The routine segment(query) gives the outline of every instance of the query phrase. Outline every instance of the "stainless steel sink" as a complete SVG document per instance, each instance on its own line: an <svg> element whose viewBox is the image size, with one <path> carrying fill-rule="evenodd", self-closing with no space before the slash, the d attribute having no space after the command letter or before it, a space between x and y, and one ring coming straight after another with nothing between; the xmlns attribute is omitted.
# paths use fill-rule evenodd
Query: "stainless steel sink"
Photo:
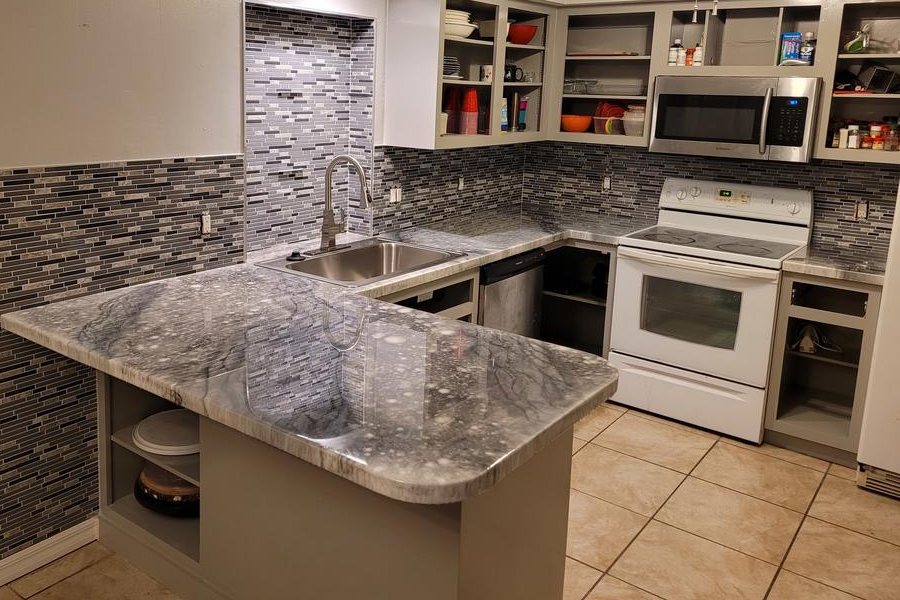
<svg viewBox="0 0 900 600"><path fill-rule="evenodd" d="M429 267L463 256L462 254L399 242L377 239L370 239L348 245L324 254L310 255L296 261L281 259L260 263L261 266L295 273L336 284L350 286L359 286Z"/></svg>

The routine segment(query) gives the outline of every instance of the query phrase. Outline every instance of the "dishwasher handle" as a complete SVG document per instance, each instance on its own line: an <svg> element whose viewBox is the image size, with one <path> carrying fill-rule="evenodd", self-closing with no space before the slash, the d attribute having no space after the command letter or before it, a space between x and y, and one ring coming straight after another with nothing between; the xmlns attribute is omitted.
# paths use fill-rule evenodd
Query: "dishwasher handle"
<svg viewBox="0 0 900 600"><path fill-rule="evenodd" d="M480 285L488 285L499 282L534 268L543 264L545 259L546 253L543 249L537 249L531 251L498 261L482 267Z"/></svg>

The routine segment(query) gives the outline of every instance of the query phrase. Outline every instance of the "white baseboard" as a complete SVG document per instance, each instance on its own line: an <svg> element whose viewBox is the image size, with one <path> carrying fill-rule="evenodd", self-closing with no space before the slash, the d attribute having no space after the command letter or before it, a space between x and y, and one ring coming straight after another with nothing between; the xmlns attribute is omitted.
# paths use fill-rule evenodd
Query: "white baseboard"
<svg viewBox="0 0 900 600"><path fill-rule="evenodd" d="M44 566L69 553L98 539L99 527L97 518L93 517L87 521L63 531L56 535L12 555L0 561L0 586L1 586Z"/></svg>

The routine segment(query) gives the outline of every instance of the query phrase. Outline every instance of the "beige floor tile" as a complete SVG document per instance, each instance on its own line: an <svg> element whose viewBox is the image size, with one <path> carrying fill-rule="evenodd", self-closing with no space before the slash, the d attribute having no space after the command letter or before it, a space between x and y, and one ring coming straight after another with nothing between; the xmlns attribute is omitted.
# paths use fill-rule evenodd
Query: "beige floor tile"
<svg viewBox="0 0 900 600"><path fill-rule="evenodd" d="M782 570L778 575L767 600L854 600L854 597L841 591L834 589L787 571Z"/></svg>
<svg viewBox="0 0 900 600"><path fill-rule="evenodd" d="M802 514L689 476L657 514L656 519L697 535L774 564L780 563L803 519Z"/></svg>
<svg viewBox="0 0 900 600"><path fill-rule="evenodd" d="M573 455L584 446L589 442L573 437L572 452Z"/></svg>
<svg viewBox="0 0 900 600"><path fill-rule="evenodd" d="M573 489L570 496L567 547L567 555L602 571L606 571L646 523L648 518Z"/></svg>
<svg viewBox="0 0 900 600"><path fill-rule="evenodd" d="M728 443L719 442L706 456L691 474L697 477L800 512L805 512L816 491L824 473L771 457L764 454Z"/></svg>
<svg viewBox="0 0 900 600"><path fill-rule="evenodd" d="M652 516L686 476L682 474L593 444L588 444L572 458L572 487L576 489L646 516Z"/></svg>
<svg viewBox="0 0 900 600"><path fill-rule="evenodd" d="M777 570L775 566L653 520L642 532L610 570L611 575L664 598L675 600L762 600Z"/></svg>
<svg viewBox="0 0 900 600"><path fill-rule="evenodd" d="M603 404L594 410L575 424L574 431L575 437L587 441L592 439L617 419L623 415L624 411L619 407Z"/></svg>
<svg viewBox="0 0 900 600"><path fill-rule="evenodd" d="M119 556L111 556L85 569L35 596L35 600L70 600L79 599L102 600L178 600L177 596L167 590L160 584L143 573Z"/></svg>
<svg viewBox="0 0 900 600"><path fill-rule="evenodd" d="M806 518L784 564L784 569L868 600L898 600L898 580L900 572L900 547L895 546L812 518Z"/></svg>
<svg viewBox="0 0 900 600"><path fill-rule="evenodd" d="M829 463L823 460L796 452L768 444L757 445L722 437L722 441L733 445L806 467L823 472L828 471Z"/></svg>
<svg viewBox="0 0 900 600"><path fill-rule="evenodd" d="M656 600L658 597L633 586L625 582L608 575L606 575L588 596L585 600Z"/></svg>
<svg viewBox="0 0 900 600"><path fill-rule="evenodd" d="M12 582L10 586L15 592L24 598L28 598L42 591L109 556L111 552L97 542L93 542L52 562L47 565Z"/></svg>
<svg viewBox="0 0 900 600"><path fill-rule="evenodd" d="M0 600L21 600L21 597L14 592L7 586L0 586Z"/></svg>
<svg viewBox="0 0 900 600"><path fill-rule="evenodd" d="M857 470L836 464L831 464L828 471L828 474L845 479L856 481L857 475Z"/></svg>
<svg viewBox="0 0 900 600"><path fill-rule="evenodd" d="M600 577L603 573L569 558L566 558L565 569L565 579L563 595L563 600L582 600L587 593Z"/></svg>
<svg viewBox="0 0 900 600"><path fill-rule="evenodd" d="M829 475L826 479L818 493L809 512L810 516L895 544L900 545L900 503L896 500L861 489L852 481ZM898 574L898 585L900 585L900 574Z"/></svg>
<svg viewBox="0 0 900 600"><path fill-rule="evenodd" d="M647 420L666 425L673 428L693 433L700 436L715 440L719 439L719 435L713 432L702 429L668 418L636 410L629 410L628 414Z"/></svg>
<svg viewBox="0 0 900 600"><path fill-rule="evenodd" d="M709 438L636 416L632 412L624 415L609 426L591 442L683 473L689 473L716 441Z"/></svg>

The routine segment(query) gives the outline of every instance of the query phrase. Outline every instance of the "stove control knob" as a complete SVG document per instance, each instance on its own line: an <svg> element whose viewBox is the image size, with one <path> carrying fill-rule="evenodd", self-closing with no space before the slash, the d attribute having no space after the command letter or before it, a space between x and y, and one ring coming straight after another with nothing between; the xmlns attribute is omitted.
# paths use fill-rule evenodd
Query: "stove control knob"
<svg viewBox="0 0 900 600"><path fill-rule="evenodd" d="M687 191L684 189L678 189L676 193L676 198L680 201L684 200L687 196Z"/></svg>
<svg viewBox="0 0 900 600"><path fill-rule="evenodd" d="M690 195L695 198L701 195L702 191L698 186L693 186L690 191Z"/></svg>
<svg viewBox="0 0 900 600"><path fill-rule="evenodd" d="M786 205L786 207L788 211L791 215L795 215L799 213L800 212L800 208L796 203L792 202Z"/></svg>

